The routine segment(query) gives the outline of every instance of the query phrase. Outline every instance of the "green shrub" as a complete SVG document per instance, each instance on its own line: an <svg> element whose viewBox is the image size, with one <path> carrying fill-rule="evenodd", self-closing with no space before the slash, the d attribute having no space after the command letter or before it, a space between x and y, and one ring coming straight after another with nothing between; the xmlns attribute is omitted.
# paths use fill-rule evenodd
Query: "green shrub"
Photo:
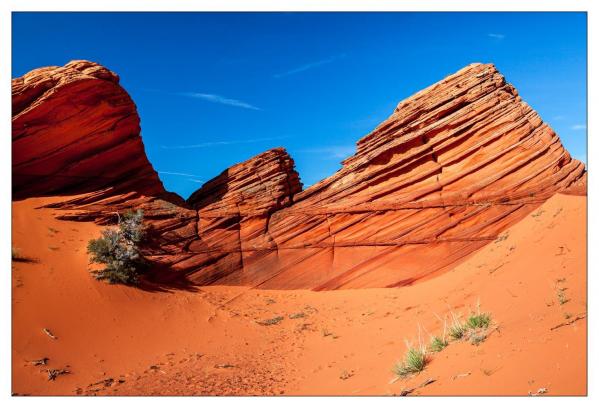
<svg viewBox="0 0 599 408"><path fill-rule="evenodd" d="M426 353L422 348L418 348L410 347L407 352L405 356L403 361L396 363L393 368L393 372L400 377L405 377L409 375L421 372L424 368L427 362L427 358Z"/></svg>
<svg viewBox="0 0 599 408"><path fill-rule="evenodd" d="M482 313L478 312L469 316L467 322L467 327L471 329L484 328L488 328L491 321L491 315L487 313Z"/></svg>
<svg viewBox="0 0 599 408"><path fill-rule="evenodd" d="M466 330L467 327L461 322L459 318L452 313L452 322L450 326L449 327L448 333L449 335L452 339L457 340L462 339L465 334Z"/></svg>
<svg viewBox="0 0 599 408"><path fill-rule="evenodd" d="M145 237L145 229L143 221L143 210L138 210L134 212L129 211L119 218L118 229L104 229L100 238L90 240L87 247L90 260L95 263L101 263L106 266L103 270L95 272L95 278L102 280L106 280L112 283L137 284L139 276L142 272L146 264L145 260L139 249L139 245Z"/></svg>
<svg viewBox="0 0 599 408"><path fill-rule="evenodd" d="M431 345L430 343L429 349L433 352L439 352L443 350L449 344L446 339L438 337L439 336L433 336L431 340Z"/></svg>

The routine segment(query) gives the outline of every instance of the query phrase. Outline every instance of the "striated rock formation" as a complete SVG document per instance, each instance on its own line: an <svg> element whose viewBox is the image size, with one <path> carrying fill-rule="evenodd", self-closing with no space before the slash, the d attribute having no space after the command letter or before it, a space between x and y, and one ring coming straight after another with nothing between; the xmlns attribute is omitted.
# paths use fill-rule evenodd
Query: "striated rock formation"
<svg viewBox="0 0 599 408"><path fill-rule="evenodd" d="M55 207L69 210L60 217L111 222L114 212L133 207L143 207L156 234L147 252L160 267L154 279L171 280L181 276L197 284L247 285L265 288L298 288L327 289L402 286L444 272L481 247L497 239L502 230L514 224L555 193L584 194L587 185L584 164L572 159L550 127L523 101L492 64L473 64L401 102L387 120L358 142L356 154L344 161L341 171L303 191L291 159L283 149L273 149L230 168L195 192L186 202L164 191L143 152L136 109L113 73L91 62L73 62L62 68L43 68L13 81L13 167L16 197L38 194L78 194L70 199L60 198ZM113 155L128 165L117 169Z"/></svg>
<svg viewBox="0 0 599 408"><path fill-rule="evenodd" d="M135 208L142 208L150 219L157 239L153 252L168 250L195 236L196 212L187 210L184 201L175 194L166 192L158 176L147 159L140 134L140 121L133 101L120 85L118 75L99 65L88 61L73 61L62 67L47 67L34 70L21 77L12 80L12 106L13 200L32 196L53 195L60 196L55 207L78 211L62 214L59 218L81 220L94 220L103 224L116 222L116 213ZM156 249L164 244L164 249Z"/></svg>
<svg viewBox="0 0 599 408"><path fill-rule="evenodd" d="M161 182L146 157L140 134L139 118L131 98L118 84L119 78L116 74L96 64L85 61L73 61L63 67L51 67L36 69L12 81L13 115L12 147L13 151L13 193L16 198L33 194L61 194L90 191L127 185L126 190L134 189L152 193L164 191Z"/></svg>
<svg viewBox="0 0 599 408"><path fill-rule="evenodd" d="M274 250L277 246L268 232L271 214L291 204L293 195L303 190L292 160L284 149L279 148L267 151L243 163L238 164L226 170L217 177L207 182L186 201L198 212L197 239L187 247L191 257L176 266L193 271L193 281L205 284L214 283L225 279L232 274L238 279L237 271L246 276L244 283L249 284L255 279L260 279L260 273L248 279L244 263L248 253L263 249Z"/></svg>

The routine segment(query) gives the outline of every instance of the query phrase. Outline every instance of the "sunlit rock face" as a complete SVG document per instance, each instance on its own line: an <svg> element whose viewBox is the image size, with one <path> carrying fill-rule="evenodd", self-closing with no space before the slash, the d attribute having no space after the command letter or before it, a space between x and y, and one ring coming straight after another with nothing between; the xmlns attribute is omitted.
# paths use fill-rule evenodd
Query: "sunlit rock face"
<svg viewBox="0 0 599 408"><path fill-rule="evenodd" d="M41 68L13 81L13 191L16 198L38 195L58 195L59 218L116 222L114 213L130 208L143 208L154 235L145 250L156 266L151 278L160 281L183 281L201 285L218 284L280 289L304 288L323 290L330 289L403 286L445 272L483 246L496 240L502 232L556 193L586 194L586 172L583 164L571 158L552 129L519 96L492 64L472 64L401 102L387 120L357 142L356 154L345 160L340 171L303 191L292 160L283 148L275 148L227 169L185 200L165 191L144 152L135 106L112 72L94 63L75 60L64 67Z"/></svg>

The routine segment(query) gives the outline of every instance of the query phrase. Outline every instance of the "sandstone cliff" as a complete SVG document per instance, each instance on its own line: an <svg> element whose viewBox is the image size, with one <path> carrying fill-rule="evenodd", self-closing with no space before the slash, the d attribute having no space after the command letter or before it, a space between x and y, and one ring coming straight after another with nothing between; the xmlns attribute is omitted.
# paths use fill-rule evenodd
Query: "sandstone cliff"
<svg viewBox="0 0 599 408"><path fill-rule="evenodd" d="M15 197L37 194L59 194L75 192L91 191L128 185L127 189L156 193L163 191L162 184L146 157L140 134L139 118L134 105L128 94L118 85L119 77L114 73L101 66L85 61L74 61L63 67L51 67L36 69L12 81L12 106L13 192Z"/></svg>
<svg viewBox="0 0 599 408"><path fill-rule="evenodd" d="M118 76L99 65L78 60L65 66L37 69L13 81L13 173L15 198L37 195L75 195L57 200L56 207L66 210L60 217L111 222L114 212L133 207L145 209L156 238L146 250L159 267L153 278L167 280L183 277L197 284L229 284L276 288L328 289L402 286L446 271L476 250L498 238L502 232L557 192L584 194L587 174L582 163L572 159L550 127L523 101L492 64L472 64L400 103L390 117L357 143L357 150L337 173L303 191L292 160L283 149L273 149L230 168L195 192L187 202L165 191L144 154L135 106L118 82Z"/></svg>

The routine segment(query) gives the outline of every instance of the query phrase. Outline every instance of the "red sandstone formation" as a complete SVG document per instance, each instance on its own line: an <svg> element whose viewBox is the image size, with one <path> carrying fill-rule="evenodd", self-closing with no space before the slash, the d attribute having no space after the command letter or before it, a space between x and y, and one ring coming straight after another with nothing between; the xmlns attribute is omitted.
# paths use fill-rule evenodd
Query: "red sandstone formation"
<svg viewBox="0 0 599 408"><path fill-rule="evenodd" d="M12 81L13 115L12 147L13 151L13 191L15 198L30 195L43 195L86 192L126 185L128 190L141 190L153 194L163 191L162 184L147 159L140 135L139 119L134 105L128 94L118 85L119 77L114 73L96 64L85 61L73 61L63 67L51 67L36 69Z"/></svg>
<svg viewBox="0 0 599 408"><path fill-rule="evenodd" d="M581 195L587 187L584 165L570 157L557 136L519 96L493 65L473 64L401 102L389 118L358 142L356 154L344 161L342 170L303 192L292 160L283 149L274 149L232 167L194 193L186 203L165 191L144 154L134 105L111 72L90 62L73 62L62 68L43 68L13 80L13 163L15 198L43 194L79 194L67 201L62 197L56 207L70 210L61 217L109 222L112 213L136 206L144 209L157 237L146 251L161 268L157 278L166 279L183 276L197 284L246 285L267 288L302 288L325 289L402 286L446 271L479 248L497 239L503 229L511 226L558 191Z"/></svg>
<svg viewBox="0 0 599 408"><path fill-rule="evenodd" d="M60 208L80 210L58 217L69 219L93 219L100 223L115 223L115 212L133 208L143 208L151 219L153 229L164 247L161 252L194 237L196 213L185 209L184 201L175 194L167 193L156 173L147 159L140 134L140 121L133 101L120 85L118 75L99 65L86 61L73 61L62 67L47 67L34 70L19 78L12 80L13 124L12 144L13 154L13 200L32 196L53 195L61 196L56 205Z"/></svg>

